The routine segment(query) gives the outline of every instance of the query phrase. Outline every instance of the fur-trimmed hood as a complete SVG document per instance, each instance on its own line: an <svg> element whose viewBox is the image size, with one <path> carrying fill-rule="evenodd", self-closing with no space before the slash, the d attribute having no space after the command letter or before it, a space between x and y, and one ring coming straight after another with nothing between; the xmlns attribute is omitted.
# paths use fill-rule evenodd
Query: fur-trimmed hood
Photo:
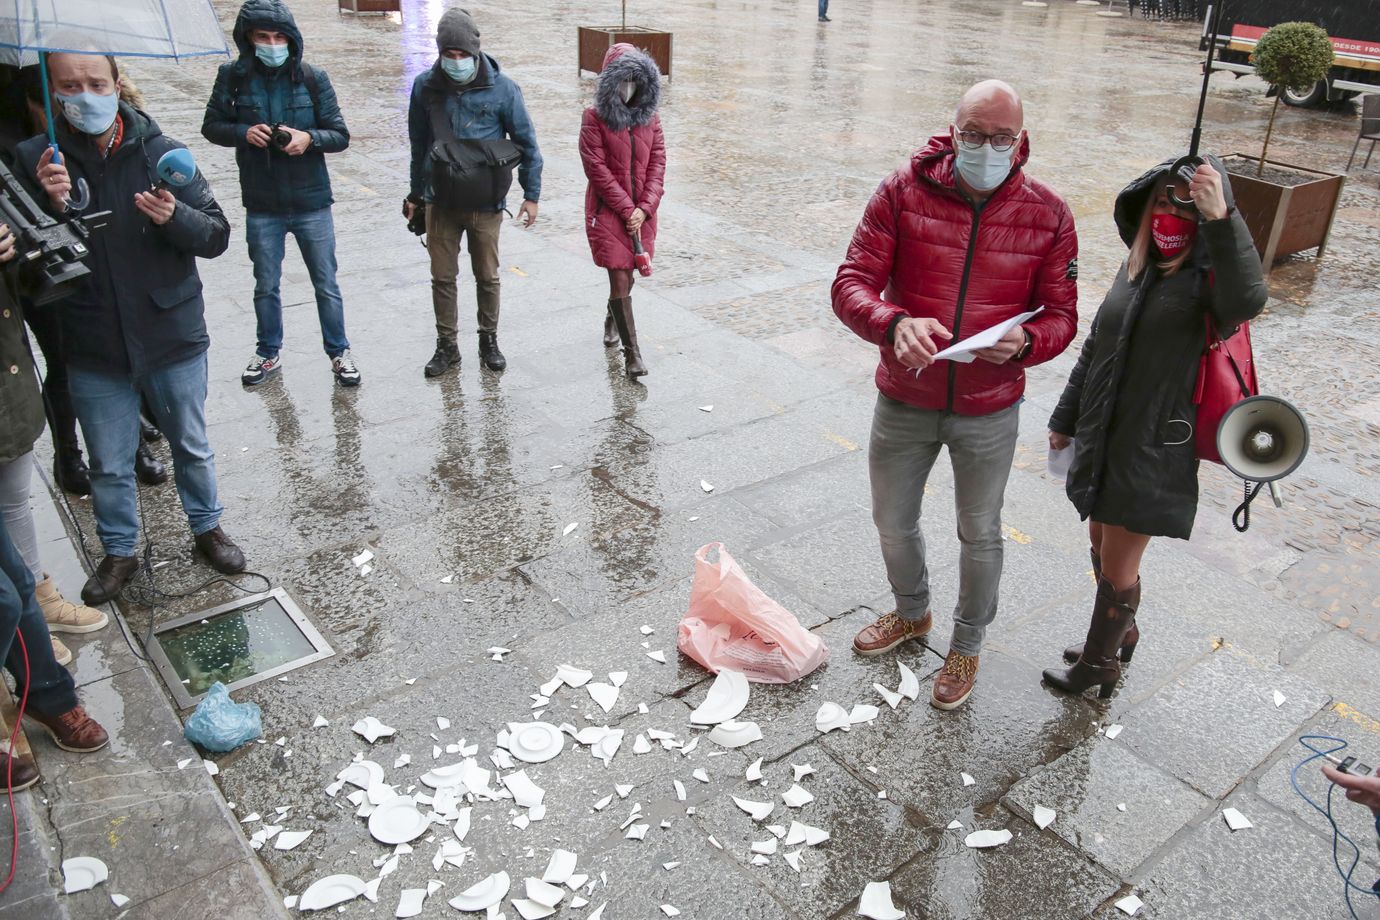
<svg viewBox="0 0 1380 920"><path fill-rule="evenodd" d="M648 55L628 43L617 43L611 47L606 55L596 91L594 107L599 118L613 130L622 131L648 124L655 117L659 102L661 86L659 69ZM635 82L637 90L630 103L624 103L620 93L620 85L628 81Z"/></svg>

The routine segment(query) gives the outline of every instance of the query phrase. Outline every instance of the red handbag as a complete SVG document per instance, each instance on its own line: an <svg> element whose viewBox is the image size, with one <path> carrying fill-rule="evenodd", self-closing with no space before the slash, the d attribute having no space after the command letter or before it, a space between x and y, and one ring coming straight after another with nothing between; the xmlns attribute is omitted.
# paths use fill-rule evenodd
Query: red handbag
<svg viewBox="0 0 1380 920"><path fill-rule="evenodd" d="M1194 402L1197 407L1195 435L1195 452L1199 459L1222 464L1217 445L1217 434L1220 422L1230 409L1240 401L1258 394L1258 389L1248 324L1244 322L1232 336L1224 340L1217 333L1210 312L1205 316L1206 346L1200 360L1200 367L1194 393Z"/></svg>

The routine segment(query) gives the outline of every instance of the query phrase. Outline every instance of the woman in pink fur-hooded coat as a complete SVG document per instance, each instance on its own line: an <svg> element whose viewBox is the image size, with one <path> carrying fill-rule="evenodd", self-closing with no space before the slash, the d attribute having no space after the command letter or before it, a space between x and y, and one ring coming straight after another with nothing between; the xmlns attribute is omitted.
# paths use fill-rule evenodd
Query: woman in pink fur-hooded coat
<svg viewBox="0 0 1380 920"><path fill-rule="evenodd" d="M594 105L584 111L579 144L582 164L589 181L585 202L586 231L596 265L609 271L610 293L604 331L604 346L611 348L622 343L627 376L636 378L647 374L638 346L631 299L635 265L632 234L638 234L649 257L654 252L658 209L662 197L666 161L664 140L657 110L660 97L660 71L650 57L627 43L619 43L610 48L600 75Z"/></svg>

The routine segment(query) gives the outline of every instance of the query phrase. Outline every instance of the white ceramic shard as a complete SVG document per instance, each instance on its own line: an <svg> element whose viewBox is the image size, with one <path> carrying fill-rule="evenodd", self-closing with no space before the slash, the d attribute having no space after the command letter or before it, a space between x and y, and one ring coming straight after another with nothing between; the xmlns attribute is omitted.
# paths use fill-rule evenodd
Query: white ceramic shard
<svg viewBox="0 0 1380 920"><path fill-rule="evenodd" d="M1276 708L1280 708L1286 700L1286 696L1280 691L1277 690L1273 692L1273 700Z"/></svg>
<svg viewBox="0 0 1380 920"><path fill-rule="evenodd" d="M304 831L285 831L280 833L276 838L274 842L274 849L281 851L291 850L306 840L313 832L311 829Z"/></svg>
<svg viewBox="0 0 1380 920"><path fill-rule="evenodd" d="M663 863L663 869L667 871L673 870L679 867L682 863L679 861L672 861Z"/></svg>
<svg viewBox="0 0 1380 920"><path fill-rule="evenodd" d="M398 796L376 807L369 817L368 831L377 840L384 844L393 845L410 842L423 834L430 827L430 819L416 808L414 800L409 796Z"/></svg>
<svg viewBox="0 0 1380 920"><path fill-rule="evenodd" d="M563 536L567 536L580 526L578 522L573 522L565 526L563 530Z"/></svg>
<svg viewBox="0 0 1380 920"><path fill-rule="evenodd" d="M620 747L624 736L624 729L610 730L604 737L590 748L592 756L604 761L605 765L609 765Z"/></svg>
<svg viewBox="0 0 1380 920"><path fill-rule="evenodd" d="M698 768L692 772L692 777L698 781L705 783L709 783L711 779L704 768Z"/></svg>
<svg viewBox="0 0 1380 920"><path fill-rule="evenodd" d="M299 898L298 909L304 912L329 908L356 899L364 893L368 884L356 876L345 874L336 874L320 879L307 888Z"/></svg>
<svg viewBox="0 0 1380 920"><path fill-rule="evenodd" d="M513 899L512 904L523 920L540 920L555 913L555 908L543 905L529 899Z"/></svg>
<svg viewBox="0 0 1380 920"><path fill-rule="evenodd" d="M110 897L113 905L117 908L122 908L128 904L130 900L130 898L122 894L112 893Z"/></svg>
<svg viewBox="0 0 1380 920"><path fill-rule="evenodd" d="M794 851L783 853L784 859L797 874L801 872L801 864L800 862L803 850L799 849Z"/></svg>
<svg viewBox="0 0 1380 920"><path fill-rule="evenodd" d="M509 728L508 749L512 756L526 763L542 763L552 759L560 754L564 746L564 734L555 726L545 722L516 723Z"/></svg>
<svg viewBox="0 0 1380 920"><path fill-rule="evenodd" d="M555 907L563 899L565 891L561 888L537 878L526 878L525 883L525 889L528 899L547 907Z"/></svg>
<svg viewBox="0 0 1380 920"><path fill-rule="evenodd" d="M511 882L508 873L500 871L475 884L448 902L452 907L460 911L480 912L500 903L509 891Z"/></svg>
<svg viewBox="0 0 1380 920"><path fill-rule="evenodd" d="M751 846L751 852L764 855L773 855L777 852L778 844L778 839L769 839L769 840L754 842Z"/></svg>
<svg viewBox="0 0 1380 920"><path fill-rule="evenodd" d="M460 809L453 830L455 836L458 840L463 841L469 832L471 824L471 808L467 808Z"/></svg>
<svg viewBox="0 0 1380 920"><path fill-rule="evenodd" d="M71 894L88 890L106 881L109 876L108 866L97 857L79 856L66 859L61 863L64 880L64 893Z"/></svg>
<svg viewBox="0 0 1380 920"><path fill-rule="evenodd" d="M330 723L322 715L317 715L313 723L313 728L327 727Z"/></svg>
<svg viewBox="0 0 1380 920"><path fill-rule="evenodd" d="M1127 807L1125 803L1120 803L1116 806L1119 812L1127 812Z"/></svg>
<svg viewBox="0 0 1380 920"><path fill-rule="evenodd" d="M442 767L436 768L425 773L420 777L422 783L434 789L440 789L465 785L468 772L472 765L468 762L462 762Z"/></svg>
<svg viewBox="0 0 1380 920"><path fill-rule="evenodd" d="M1117 909L1129 916L1134 916L1144 904L1135 894L1131 894L1116 901L1114 905Z"/></svg>
<svg viewBox="0 0 1380 920"><path fill-rule="evenodd" d="M625 839L644 840L650 826L647 824L633 824L627 831L625 835Z"/></svg>
<svg viewBox="0 0 1380 920"><path fill-rule="evenodd" d="M1231 831L1237 831L1252 828L1253 824L1238 810L1232 807L1229 807L1222 810L1222 814Z"/></svg>
<svg viewBox="0 0 1380 920"><path fill-rule="evenodd" d="M732 795L733 802L742 810L747 813L756 821L763 821L774 811L774 804L769 802L765 803L745 800Z"/></svg>
<svg viewBox="0 0 1380 920"><path fill-rule="evenodd" d="M965 845L971 848L989 848L1004 845L1012 839L1012 833L1006 829L997 830L981 830L973 832L965 837Z"/></svg>
<svg viewBox="0 0 1380 920"><path fill-rule="evenodd" d="M218 775L220 771L218 766L215 762L208 760L203 760L202 763L207 772L210 776L214 776Z"/></svg>
<svg viewBox="0 0 1380 920"><path fill-rule="evenodd" d="M680 801L686 801L686 789L683 783L678 780L674 780L673 783L677 800Z"/></svg>
<svg viewBox="0 0 1380 920"><path fill-rule="evenodd" d="M587 920L602 920L602 916L604 911L607 906L607 903L601 905L588 915Z"/></svg>
<svg viewBox="0 0 1380 920"><path fill-rule="evenodd" d="M652 749L651 745L645 735L639 734L635 739L633 746L633 753L640 755L650 753Z"/></svg>
<svg viewBox="0 0 1380 920"><path fill-rule="evenodd" d="M904 697L902 695L883 686L879 683L874 683L873 687L883 698L890 708L895 710Z"/></svg>
<svg viewBox="0 0 1380 920"><path fill-rule="evenodd" d="M825 733L851 725L849 713L840 706L831 702L826 702L821 706L816 715L815 723L818 731Z"/></svg>
<svg viewBox="0 0 1380 920"><path fill-rule="evenodd" d="M575 853L562 849L556 849L553 853L541 881L554 885L564 885L571 879L577 864L578 858Z"/></svg>
<svg viewBox="0 0 1380 920"><path fill-rule="evenodd" d="M825 830L807 825L793 820L784 842L788 846L794 846L802 843L808 846L816 846L830 839L830 834Z"/></svg>
<svg viewBox="0 0 1380 920"><path fill-rule="evenodd" d="M756 761L748 767L745 773L745 778L749 781L759 781L763 779L762 768L763 758L759 757Z"/></svg>
<svg viewBox="0 0 1380 920"><path fill-rule="evenodd" d="M559 675L539 687L539 695L549 698L564 684Z"/></svg>
<svg viewBox="0 0 1380 920"><path fill-rule="evenodd" d="M682 756L687 756L697 748L699 741L699 737L693 739L682 747L680 753L681 751Z"/></svg>
<svg viewBox="0 0 1380 920"><path fill-rule="evenodd" d="M602 798L593 805L593 811L601 811L611 803L614 796L610 795Z"/></svg>
<svg viewBox="0 0 1380 920"><path fill-rule="evenodd" d="M700 485L701 489L706 493L710 493L714 490L714 486L707 481L702 479Z"/></svg>
<svg viewBox="0 0 1380 920"><path fill-rule="evenodd" d="M619 693L619 688L603 682L590 682L584 687L594 701L606 713L610 712L616 703Z"/></svg>
<svg viewBox="0 0 1380 920"><path fill-rule="evenodd" d="M699 411L705 412L707 413L712 411L714 407L712 404L698 407Z"/></svg>
<svg viewBox="0 0 1380 920"><path fill-rule="evenodd" d="M661 911L668 917L678 916L681 912L671 904L662 904L660 907Z"/></svg>
<svg viewBox="0 0 1380 920"><path fill-rule="evenodd" d="M730 749L742 747L757 741L762 740L763 736L759 726L754 722L736 722L730 720L719 724L707 735L710 741Z"/></svg>
<svg viewBox="0 0 1380 920"><path fill-rule="evenodd" d="M557 677L565 684L573 688L578 688L583 686L591 680L593 676L592 672L574 667L563 663L557 670Z"/></svg>
<svg viewBox="0 0 1380 920"><path fill-rule="evenodd" d="M630 794L634 787L634 784L615 784L615 791L620 799L626 798Z"/></svg>
<svg viewBox="0 0 1380 920"><path fill-rule="evenodd" d="M410 918L419 915L423 908L423 904L428 894L427 889L419 888L415 889L405 889L401 892L399 902L395 912L395 918Z"/></svg>
<svg viewBox="0 0 1380 920"><path fill-rule="evenodd" d="M755 854L751 860L751 864L755 866L764 866L770 864L770 859L766 855L760 854Z"/></svg>
<svg viewBox="0 0 1380 920"><path fill-rule="evenodd" d="M628 672L624 671L608 672L609 683L618 688L621 688L628 678Z"/></svg>
<svg viewBox="0 0 1380 920"><path fill-rule="evenodd" d="M806 776L816 773L812 765L808 764L792 764L794 779L797 783Z"/></svg>
<svg viewBox="0 0 1380 920"><path fill-rule="evenodd" d="M1033 807L1032 815L1033 821L1039 829L1043 830L1053 823L1056 817L1056 813L1054 810L1042 805L1037 805Z"/></svg>
<svg viewBox="0 0 1380 920"><path fill-rule="evenodd" d="M894 906L889 882L868 882L859 900L858 912L860 916L877 920L902 920L906 914Z"/></svg>
<svg viewBox="0 0 1380 920"><path fill-rule="evenodd" d="M654 628L647 624L645 624L640 627L640 631L642 635L650 635L654 633Z"/></svg>
<svg viewBox="0 0 1380 920"><path fill-rule="evenodd" d="M1119 724L1114 724L1107 727L1105 731L1105 736L1109 739L1114 739L1119 736L1123 729L1123 726Z"/></svg>
<svg viewBox="0 0 1380 920"><path fill-rule="evenodd" d="M591 746L602 740L611 730L606 726L588 726L575 733L574 738L578 743Z"/></svg>
<svg viewBox="0 0 1380 920"><path fill-rule="evenodd" d="M352 563L357 567L361 567L372 561L375 557L371 550L366 549L352 558Z"/></svg>
<svg viewBox="0 0 1380 920"><path fill-rule="evenodd" d="M849 720L850 724L860 724L873 721L878 717L879 713L878 707L868 704L855 704L852 709L849 715Z"/></svg>
<svg viewBox="0 0 1380 920"><path fill-rule="evenodd" d="M957 820L953 820L947 825L946 829L951 830L961 830L964 826L961 822Z"/></svg>
<svg viewBox="0 0 1380 920"><path fill-rule="evenodd" d="M734 719L747 705L750 692L746 676L740 672L725 667L718 674L701 704L690 715L690 723L698 725L712 725Z"/></svg>
<svg viewBox="0 0 1380 920"><path fill-rule="evenodd" d="M975 779L969 774L963 771L960 775L963 786L966 787L975 785Z"/></svg>
<svg viewBox="0 0 1380 920"><path fill-rule="evenodd" d="M666 660L665 653L659 650L646 653L647 657L648 657L657 662L665 664Z"/></svg>
<svg viewBox="0 0 1380 920"><path fill-rule="evenodd" d="M814 801L815 797L807 790L802 787L798 784L794 784L790 789L783 793L781 797L787 806L793 808L799 808Z"/></svg>
<svg viewBox="0 0 1380 920"><path fill-rule="evenodd" d="M542 804L546 792L534 784L524 771L519 771L502 777L502 783L512 794L517 805L528 808Z"/></svg>
<svg viewBox="0 0 1380 920"><path fill-rule="evenodd" d="M193 762L195 758L186 758L178 761L177 766L178 770L182 770L184 769Z"/></svg>
<svg viewBox="0 0 1380 920"><path fill-rule="evenodd" d="M376 742L380 738L395 735L395 729L384 724L372 716L366 716L355 723L352 727L353 731L363 737L371 744Z"/></svg>
<svg viewBox="0 0 1380 920"><path fill-rule="evenodd" d="M918 699L920 689L918 679L912 670L903 663L897 662L900 675L900 681L897 693L913 701Z"/></svg>

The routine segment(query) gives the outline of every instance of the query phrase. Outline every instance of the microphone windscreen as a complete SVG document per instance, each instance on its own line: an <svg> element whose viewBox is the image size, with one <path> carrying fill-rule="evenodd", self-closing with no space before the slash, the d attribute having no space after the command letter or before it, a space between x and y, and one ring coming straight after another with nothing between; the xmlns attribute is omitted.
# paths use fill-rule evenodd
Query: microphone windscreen
<svg viewBox="0 0 1380 920"><path fill-rule="evenodd" d="M161 181L174 188L181 188L190 184L195 178L197 174L197 168L193 157L189 150L181 147L167 152L157 162L156 171Z"/></svg>

